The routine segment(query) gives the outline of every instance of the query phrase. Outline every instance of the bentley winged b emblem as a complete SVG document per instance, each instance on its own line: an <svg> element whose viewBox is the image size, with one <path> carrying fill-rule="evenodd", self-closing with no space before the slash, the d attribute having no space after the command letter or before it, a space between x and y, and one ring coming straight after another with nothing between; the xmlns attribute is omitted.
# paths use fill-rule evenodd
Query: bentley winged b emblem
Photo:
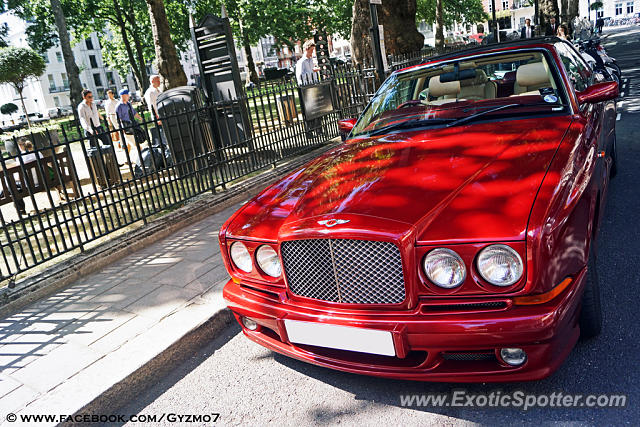
<svg viewBox="0 0 640 427"><path fill-rule="evenodd" d="M329 228L333 227L337 225L344 224L350 222L350 220L338 219L327 219L329 220L325 220L317 221L318 224L323 225L324 225Z"/></svg>

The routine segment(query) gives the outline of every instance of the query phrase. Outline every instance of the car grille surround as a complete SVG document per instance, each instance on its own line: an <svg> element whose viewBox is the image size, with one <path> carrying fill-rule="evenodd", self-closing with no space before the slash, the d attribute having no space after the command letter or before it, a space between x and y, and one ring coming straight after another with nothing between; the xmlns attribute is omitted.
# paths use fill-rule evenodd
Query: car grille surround
<svg viewBox="0 0 640 427"><path fill-rule="evenodd" d="M400 251L396 245L390 242L348 239L307 239L281 242L281 251L285 273L290 291L295 295L324 301L349 304L399 304L405 300L405 285Z"/></svg>

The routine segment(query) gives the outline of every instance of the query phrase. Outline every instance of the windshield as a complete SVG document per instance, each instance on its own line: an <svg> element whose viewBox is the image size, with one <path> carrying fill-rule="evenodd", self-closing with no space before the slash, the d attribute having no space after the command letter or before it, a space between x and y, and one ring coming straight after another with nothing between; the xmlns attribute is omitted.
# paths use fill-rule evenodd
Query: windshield
<svg viewBox="0 0 640 427"><path fill-rule="evenodd" d="M500 116L523 116L565 110L564 93L559 85L546 57L541 51L518 50L517 52L502 52L497 54L463 58L408 70L392 75L378 91L353 129L352 136L380 132L398 127L422 126L465 123L474 117L490 119Z"/></svg>

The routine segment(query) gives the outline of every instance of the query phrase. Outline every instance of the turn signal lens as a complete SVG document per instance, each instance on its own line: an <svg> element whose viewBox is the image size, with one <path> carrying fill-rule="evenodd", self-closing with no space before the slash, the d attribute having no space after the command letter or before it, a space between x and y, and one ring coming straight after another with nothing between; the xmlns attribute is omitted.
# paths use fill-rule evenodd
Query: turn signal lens
<svg viewBox="0 0 640 427"><path fill-rule="evenodd" d="M236 267L241 270L245 272L251 272L253 267L251 257L246 247L243 243L239 242L233 242L230 248L230 253L231 259Z"/></svg>
<svg viewBox="0 0 640 427"><path fill-rule="evenodd" d="M282 270L281 264L277 253L271 246L265 245L261 245L257 250L256 255L256 259L257 263L262 271L268 275L272 277L280 277Z"/></svg>
<svg viewBox="0 0 640 427"><path fill-rule="evenodd" d="M523 269L523 264L520 256L515 250L508 246L499 244L501 245L492 245L485 248L479 253L477 260L477 265L480 275L489 283L496 286L509 286L514 284L522 277Z"/></svg>
<svg viewBox="0 0 640 427"><path fill-rule="evenodd" d="M466 277L466 269L464 263L458 254L452 250L445 248L437 248L428 253L424 259L423 264L425 273L431 282L440 287L448 289L454 288L461 285L464 281Z"/></svg>

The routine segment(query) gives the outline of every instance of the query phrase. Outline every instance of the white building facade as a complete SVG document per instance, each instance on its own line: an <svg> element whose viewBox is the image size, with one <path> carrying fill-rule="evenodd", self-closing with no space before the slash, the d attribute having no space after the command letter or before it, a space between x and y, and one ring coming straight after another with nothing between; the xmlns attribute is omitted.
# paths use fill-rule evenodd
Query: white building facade
<svg viewBox="0 0 640 427"><path fill-rule="evenodd" d="M640 16L640 0L602 0L603 7L596 10L590 10L590 5L595 2L592 0L580 0L579 8L581 17L590 17L590 19L594 21L598 18L603 18L620 19Z"/></svg>
<svg viewBox="0 0 640 427"><path fill-rule="evenodd" d="M52 109L71 106L69 94L69 82L60 46L54 46L42 55L46 64L46 69L43 75L28 82L23 92L25 107L29 113L40 113L45 115ZM80 79L83 87L92 91L97 100L105 99L107 89L120 90L123 86L135 91L135 84L132 77L128 76L126 80L122 79L117 72L106 67L103 61L99 39L96 33L92 33L87 39L77 42L73 47L74 56L77 64L80 69ZM10 30L7 39L10 46L28 47L26 28L28 24L9 12L0 15L0 25L5 22ZM0 86L0 105L10 102L19 106L20 111L11 116L0 115L0 123L5 124L23 114L19 96L12 86L5 84Z"/></svg>

